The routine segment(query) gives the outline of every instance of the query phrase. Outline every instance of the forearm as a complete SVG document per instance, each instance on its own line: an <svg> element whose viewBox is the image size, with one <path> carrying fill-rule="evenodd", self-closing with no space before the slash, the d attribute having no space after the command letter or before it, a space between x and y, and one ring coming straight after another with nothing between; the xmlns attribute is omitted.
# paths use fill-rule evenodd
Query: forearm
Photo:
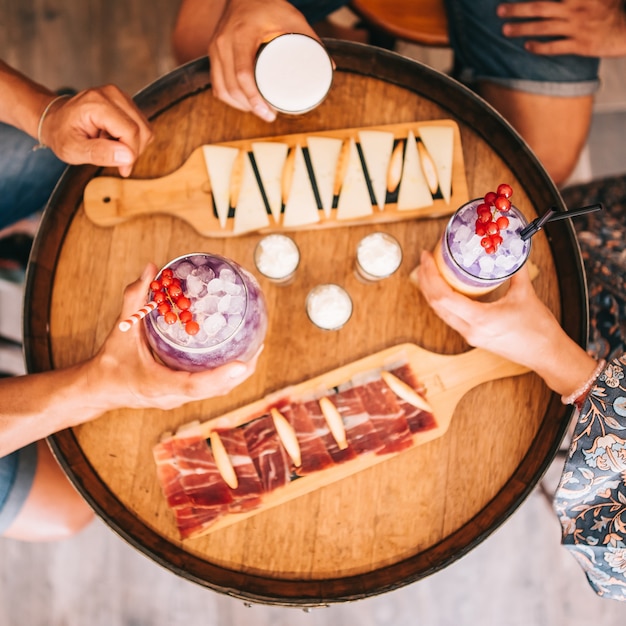
<svg viewBox="0 0 626 626"><path fill-rule="evenodd" d="M172 49L177 62L184 63L207 54L208 46L214 35L217 25L225 10L227 0L182 0L174 29L172 35Z"/></svg>
<svg viewBox="0 0 626 626"><path fill-rule="evenodd" d="M36 138L39 120L44 109L54 95L50 90L32 81L4 63L0 60L0 117L0 121L16 127Z"/></svg>
<svg viewBox="0 0 626 626"><path fill-rule="evenodd" d="M97 392L91 382L90 361L69 368L32 375L0 379L0 396L2 400L0 411L0 457L31 442L44 438L53 433L96 417L112 406L104 394Z"/></svg>
<svg viewBox="0 0 626 626"><path fill-rule="evenodd" d="M537 338L530 340L529 344L537 347L526 355L527 365L537 373L551 389L563 396L568 396L583 385L590 377L597 365L596 360L570 338L555 320L548 320L549 327L541 327L537 329Z"/></svg>

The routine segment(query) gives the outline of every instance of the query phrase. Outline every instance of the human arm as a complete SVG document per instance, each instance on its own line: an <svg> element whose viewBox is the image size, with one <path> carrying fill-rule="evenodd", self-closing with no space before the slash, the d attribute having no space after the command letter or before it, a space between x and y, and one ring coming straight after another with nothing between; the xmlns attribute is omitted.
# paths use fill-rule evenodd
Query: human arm
<svg viewBox="0 0 626 626"><path fill-rule="evenodd" d="M417 274L417 279L420 290L432 308L445 322L462 335L470 345L488 350L532 369L557 393L568 396L585 384L596 368L597 362L567 335L549 309L543 304L534 290L525 266L511 278L509 289L503 297L493 302L485 303L470 299L452 290L441 277L431 254L423 251Z"/></svg>
<svg viewBox="0 0 626 626"><path fill-rule="evenodd" d="M169 410L192 401L226 394L252 374L256 365L256 357L247 363L234 362L213 370L191 373L169 369L154 360L140 324L135 326L125 333L114 327L97 354L89 360L67 368L12 378L0 379L0 458L20 447L58 431L93 419L108 411L124 407L141 409L150 408ZM126 319L144 304L149 285L156 273L156 266L148 264L140 279L125 289L123 305L120 319Z"/></svg>
<svg viewBox="0 0 626 626"><path fill-rule="evenodd" d="M55 94L0 61L0 120L21 130L48 146L63 161L70 164L90 163L95 165L118 167L121 175L128 176L137 157L151 140L152 132L146 119L129 98L116 87L111 85L85 90L74 96L57 99ZM40 126L41 115L51 103L49 108Z"/></svg>
<svg viewBox="0 0 626 626"><path fill-rule="evenodd" d="M537 1L530 0L522 2L506 2L499 5L497 11L499 16L509 21L503 26L503 34L508 37L527 37L525 48L531 52L544 55L576 54L582 56L605 57L617 57L626 55L626 10L623 0L585 0ZM544 37L557 38L550 41L539 41Z"/></svg>
<svg viewBox="0 0 626 626"><path fill-rule="evenodd" d="M257 89L254 77L254 64L257 51L262 44L281 34L288 33L301 33L320 40L302 14L286 0L182 0L172 39L174 54L181 63L208 53L210 58L212 87L216 97L233 107L245 111L250 111L268 122L275 120L276 113L264 100Z"/></svg>

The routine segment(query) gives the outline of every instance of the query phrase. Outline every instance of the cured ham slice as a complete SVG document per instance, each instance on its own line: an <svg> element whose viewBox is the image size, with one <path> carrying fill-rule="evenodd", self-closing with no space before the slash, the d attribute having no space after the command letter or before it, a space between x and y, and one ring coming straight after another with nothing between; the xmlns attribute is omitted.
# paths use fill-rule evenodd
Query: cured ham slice
<svg viewBox="0 0 626 626"><path fill-rule="evenodd" d="M317 431L312 418L304 403L295 403L280 408L281 412L289 422L295 431L301 451L302 464L294 471L299 475L304 475L325 469L335 464Z"/></svg>
<svg viewBox="0 0 626 626"><path fill-rule="evenodd" d="M340 414L344 423L349 446L358 455L370 452L377 452L383 449L384 444L373 425L368 412L364 406L361 398L354 388L349 388L328 397L336 407Z"/></svg>
<svg viewBox="0 0 626 626"><path fill-rule="evenodd" d="M228 509L232 512L250 510L260 504L263 488L254 464L249 454L245 437L241 428L220 431L221 440L233 466L238 479L238 487L232 491L233 501Z"/></svg>
<svg viewBox="0 0 626 626"><path fill-rule="evenodd" d="M420 408L414 406L398 397L397 402L403 410L410 430L413 434L424 431L433 429L437 426L437 422L433 414ZM404 365L391 370L391 373L411 387L422 396L424 391L423 387L415 377L411 369L408 365Z"/></svg>
<svg viewBox="0 0 626 626"><path fill-rule="evenodd" d="M180 437L172 438L172 448L180 474L180 481L192 505L210 508L214 507L220 512L232 502L231 490L223 479L218 469L206 439L200 436L192 436Z"/></svg>
<svg viewBox="0 0 626 626"><path fill-rule="evenodd" d="M253 462L262 485L263 491L269 492L286 485L290 478L290 461L280 442L270 415L264 415L243 426L243 432L250 456Z"/></svg>
<svg viewBox="0 0 626 626"><path fill-rule="evenodd" d="M361 399L363 404L378 435L384 443L383 448L377 452L381 454L401 451L411 446L413 442L411 432L403 409L398 403L395 395L383 380L379 379L354 388Z"/></svg>
<svg viewBox="0 0 626 626"><path fill-rule="evenodd" d="M191 504L189 498L185 492L180 479L180 471L177 465L173 449L171 438L160 441L153 449L153 454L157 468L157 476L168 505L172 508Z"/></svg>
<svg viewBox="0 0 626 626"><path fill-rule="evenodd" d="M201 534L217 519L223 514L225 506L210 506L206 507L194 505L189 496L185 491L181 480L182 475L176 459L175 448L175 442L174 438L167 438L156 445L153 451L154 457L157 464L157 474L164 494L168 504L173 511L178 529L182 539L195 535Z"/></svg>
<svg viewBox="0 0 626 626"><path fill-rule="evenodd" d="M317 435L323 443L331 458L334 463L339 464L350 460L356 457L356 453L350 446L341 450L331 432L317 400L303 402L303 406L309 417Z"/></svg>

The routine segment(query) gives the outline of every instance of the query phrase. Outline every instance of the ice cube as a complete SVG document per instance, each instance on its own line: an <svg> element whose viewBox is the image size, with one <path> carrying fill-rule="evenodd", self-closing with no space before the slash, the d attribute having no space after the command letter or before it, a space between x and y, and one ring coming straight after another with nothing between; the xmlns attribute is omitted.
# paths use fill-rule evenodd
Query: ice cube
<svg viewBox="0 0 626 626"><path fill-rule="evenodd" d="M206 318L203 323L203 328L209 337L214 337L223 327L227 325L226 318L220 313L214 313Z"/></svg>
<svg viewBox="0 0 626 626"><path fill-rule="evenodd" d="M191 308L192 312L204 313L211 314L217 312L220 298L217 295L208 294L203 297L199 299L192 303Z"/></svg>
<svg viewBox="0 0 626 626"><path fill-rule="evenodd" d="M207 285L211 280L215 278L215 273L211 267L204 265L195 269L193 273L197 276Z"/></svg>
<svg viewBox="0 0 626 626"><path fill-rule="evenodd" d="M516 258L510 255L499 255L496 260L495 265L505 270L510 270L516 263Z"/></svg>
<svg viewBox="0 0 626 626"><path fill-rule="evenodd" d="M242 314L245 309L245 299L243 296L235 295L231 296L230 305L228 312L230 314Z"/></svg>
<svg viewBox="0 0 626 626"><path fill-rule="evenodd" d="M462 242L466 241L471 238L472 231L469 227L465 225L461 225L455 231L453 240L457 242Z"/></svg>
<svg viewBox="0 0 626 626"><path fill-rule="evenodd" d="M218 306L217 308L218 312L223 314L228 312L231 302L231 295L227 293L223 296L219 298Z"/></svg>
<svg viewBox="0 0 626 626"><path fill-rule="evenodd" d="M195 266L188 261L184 261L179 264L174 272L175 276L180 279L186 279L191 272Z"/></svg>
<svg viewBox="0 0 626 626"><path fill-rule="evenodd" d="M479 260L480 271L480 275L484 277L489 277L492 273L494 269L495 265L495 260L492 255L483 255Z"/></svg>
<svg viewBox="0 0 626 626"><path fill-rule="evenodd" d="M512 239L509 245L509 249L510 253L518 259L522 257L525 245L526 245L524 241L520 238L516 238L518 237Z"/></svg>
<svg viewBox="0 0 626 626"><path fill-rule="evenodd" d="M236 274L232 269L228 268L222 268L219 273L219 278L225 282L232 283L236 282Z"/></svg>
<svg viewBox="0 0 626 626"><path fill-rule="evenodd" d="M222 280L218 278L214 278L207 284L207 289L209 294L216 294L224 291L224 284Z"/></svg>
<svg viewBox="0 0 626 626"><path fill-rule="evenodd" d="M187 296L192 298L199 297L203 290L205 286L204 282L199 277L192 273L187 277L186 284L186 290Z"/></svg>
<svg viewBox="0 0 626 626"><path fill-rule="evenodd" d="M226 282L222 284L225 292L231 295L240 295L243 291L243 287L241 284L235 283Z"/></svg>

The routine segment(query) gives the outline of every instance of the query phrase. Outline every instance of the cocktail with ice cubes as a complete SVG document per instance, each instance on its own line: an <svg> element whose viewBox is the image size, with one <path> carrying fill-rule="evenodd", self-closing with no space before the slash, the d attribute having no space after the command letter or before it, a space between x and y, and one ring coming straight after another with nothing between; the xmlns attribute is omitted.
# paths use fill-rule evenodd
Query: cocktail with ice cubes
<svg viewBox="0 0 626 626"><path fill-rule="evenodd" d="M154 352L163 363L174 369L190 371L198 371L216 368L234 360L247 361L255 355L264 341L268 320L265 300L258 283L253 275L233 261L217 255L205 253L193 253L173 259L160 271L151 287L150 300L160 300L158 309L151 312L144 320L148 341Z"/></svg>
<svg viewBox="0 0 626 626"><path fill-rule="evenodd" d="M483 234L477 234L477 208L485 202L483 198L470 201L458 209L448 222L446 229L434 252L435 261L441 274L454 289L471 297L478 297L495 289L522 267L529 255L531 243L530 238L524 241L519 233L528 223L523 214L512 204L506 211L506 227L498 231L501 241L495 251L486 251Z"/></svg>

